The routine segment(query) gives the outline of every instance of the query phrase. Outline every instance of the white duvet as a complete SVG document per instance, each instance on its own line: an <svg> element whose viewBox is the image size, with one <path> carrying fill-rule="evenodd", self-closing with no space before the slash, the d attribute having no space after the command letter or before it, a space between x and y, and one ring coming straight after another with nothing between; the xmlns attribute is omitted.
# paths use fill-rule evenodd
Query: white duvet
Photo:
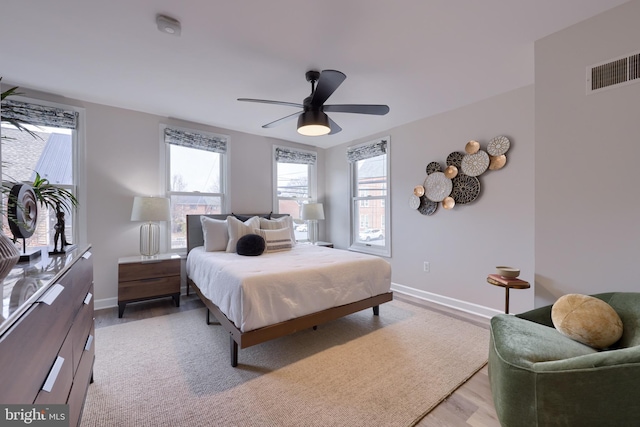
<svg viewBox="0 0 640 427"><path fill-rule="evenodd" d="M259 256L241 256L235 253L217 252L205 252L203 247L193 248L187 257L186 268L187 275L214 304L243 332L248 331L333 307L350 303L391 291L391 269L388 262L378 257L337 249L299 244L289 251L266 253Z"/></svg>

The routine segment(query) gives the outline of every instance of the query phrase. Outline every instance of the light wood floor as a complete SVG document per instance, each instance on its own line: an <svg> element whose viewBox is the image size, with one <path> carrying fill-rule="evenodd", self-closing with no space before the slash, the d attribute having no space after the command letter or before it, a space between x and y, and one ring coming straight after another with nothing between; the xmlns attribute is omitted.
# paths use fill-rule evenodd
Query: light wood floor
<svg viewBox="0 0 640 427"><path fill-rule="evenodd" d="M439 405L418 423L418 427L500 427L492 400L487 369L486 365ZM124 312L123 318L118 318L118 311L117 307L95 311L95 324L97 328L188 310L200 308L204 306L198 298L193 294L189 296L182 295L180 307L175 307L172 298L166 298L137 303L128 304ZM409 296L394 293L394 299L428 308L488 329L490 320Z"/></svg>

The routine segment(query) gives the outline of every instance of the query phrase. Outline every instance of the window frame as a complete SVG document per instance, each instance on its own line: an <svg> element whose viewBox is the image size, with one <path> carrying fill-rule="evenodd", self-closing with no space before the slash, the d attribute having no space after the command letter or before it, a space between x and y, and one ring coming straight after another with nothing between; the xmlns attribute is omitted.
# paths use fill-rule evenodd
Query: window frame
<svg viewBox="0 0 640 427"><path fill-rule="evenodd" d="M222 214L228 212L229 194L228 196L229 180L228 168L230 153L230 145L231 137L228 135L181 126L165 124L161 124L159 134L161 153L160 159L162 175L161 180L164 188L161 189L161 193L171 200L172 196L185 196L220 197L221 201L220 209ZM165 140L165 129L167 128L196 133L208 136L225 139L226 143L226 153L217 153L221 155L220 164L220 193L213 193L197 191L171 191L171 162L170 149L172 144ZM172 247L171 229L172 221L166 221L161 226L161 252L169 252L181 254L186 254L187 247ZM189 147L193 149L199 149L194 147Z"/></svg>
<svg viewBox="0 0 640 427"><path fill-rule="evenodd" d="M68 219L66 229L71 228L71 242L85 243L87 240L87 211L86 207L87 195L86 186L80 186L79 182L86 183L86 164L79 159L84 159L86 150L85 145L86 138L85 129L85 110L84 108L62 103L48 101L21 95L11 96L11 101L39 105L45 107L55 108L67 111L72 111L76 113L76 125L75 129L71 129L71 140L72 144L71 157L71 161L73 172L72 184L62 184L52 183L56 186L70 191L76 198L78 205L73 208L72 216L70 226ZM4 176L4 168L0 164L0 175ZM0 143L0 159L2 159L2 148ZM60 126L45 126L49 128L60 128ZM50 233L50 238L53 239L53 233ZM39 125L32 125L38 127L43 127ZM25 184L30 182L23 181ZM7 207L2 206L3 210Z"/></svg>
<svg viewBox="0 0 640 427"><path fill-rule="evenodd" d="M351 149L373 145L386 140L386 191L384 196L358 196L358 187L356 166L358 161L349 161L350 195L350 245L349 250L385 257L391 257L391 215L390 202L391 174L390 137L387 136L349 147ZM363 215L358 208L365 206L370 206L369 202L374 200L381 200L381 206L384 210L383 216L381 217L383 224L380 228L384 227L385 233L384 245L370 244L359 239L360 225L363 219ZM364 214L369 224L371 224L368 214ZM378 157L377 155L370 158Z"/></svg>
<svg viewBox="0 0 640 427"><path fill-rule="evenodd" d="M303 203L317 203L317 151L290 147L291 146L274 145L272 148L272 172L273 194L273 213L279 213L280 200L293 200L298 202L300 211L297 218L295 216L294 219L300 219L301 211L301 207ZM278 164L281 163L305 164L306 163L284 162L278 162L276 153L278 149L283 149L305 153L314 154L316 157L316 162L312 164L307 164L308 193L309 197L305 198L291 197L280 197L278 194ZM309 231L307 228L307 239L296 240L304 242L309 240Z"/></svg>

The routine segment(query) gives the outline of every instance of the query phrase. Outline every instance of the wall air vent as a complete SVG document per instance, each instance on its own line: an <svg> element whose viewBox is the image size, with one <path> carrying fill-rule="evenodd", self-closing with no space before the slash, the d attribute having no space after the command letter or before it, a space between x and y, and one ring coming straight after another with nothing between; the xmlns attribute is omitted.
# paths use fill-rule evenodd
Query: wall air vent
<svg viewBox="0 0 640 427"><path fill-rule="evenodd" d="M587 67L587 94L595 93L608 88L617 87L628 84L640 82L640 53L634 53L629 55L602 63Z"/></svg>

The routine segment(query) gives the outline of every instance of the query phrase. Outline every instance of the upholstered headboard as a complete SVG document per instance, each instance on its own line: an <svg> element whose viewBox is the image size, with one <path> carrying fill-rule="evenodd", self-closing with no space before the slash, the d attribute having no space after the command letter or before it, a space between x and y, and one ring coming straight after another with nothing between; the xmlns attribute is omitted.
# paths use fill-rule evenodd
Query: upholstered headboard
<svg viewBox="0 0 640 427"><path fill-rule="evenodd" d="M203 216L215 219L224 220L233 214L207 214L205 215L187 215L187 253L191 251L193 248L204 245L204 239L200 217ZM287 214L271 214L271 218L278 218L289 215ZM264 216L268 214L237 214L244 216Z"/></svg>

